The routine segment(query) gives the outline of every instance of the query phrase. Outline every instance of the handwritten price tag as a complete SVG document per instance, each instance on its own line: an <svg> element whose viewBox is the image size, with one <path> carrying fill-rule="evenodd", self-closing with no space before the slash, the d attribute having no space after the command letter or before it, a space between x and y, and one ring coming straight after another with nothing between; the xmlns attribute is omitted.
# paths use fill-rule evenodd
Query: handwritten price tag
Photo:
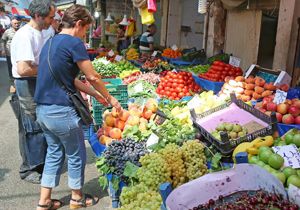
<svg viewBox="0 0 300 210"><path fill-rule="evenodd" d="M137 84L135 87L134 85L134 89L135 93L138 93L143 91L143 87L142 83Z"/></svg>
<svg viewBox="0 0 300 210"><path fill-rule="evenodd" d="M293 168L300 168L300 154L296 145L292 144L291 145L279 146L272 147L275 153L279 154L280 156L284 158L284 166L289 166Z"/></svg>
<svg viewBox="0 0 300 210"><path fill-rule="evenodd" d="M154 51L151 56L154 57L156 56L158 52L156 51Z"/></svg>
<svg viewBox="0 0 300 210"><path fill-rule="evenodd" d="M123 56L117 55L115 57L115 61L120 62L122 59L123 61Z"/></svg>
<svg viewBox="0 0 300 210"><path fill-rule="evenodd" d="M285 101L287 96L287 92L279 90L276 90L275 96L273 101L275 104L279 104L284 102Z"/></svg>
<svg viewBox="0 0 300 210"><path fill-rule="evenodd" d="M114 52L115 51L111 50L108 52L108 56L112 57L113 55L114 57Z"/></svg>
<svg viewBox="0 0 300 210"><path fill-rule="evenodd" d="M240 65L241 59L233 56L230 56L229 64L236 67L240 67Z"/></svg>

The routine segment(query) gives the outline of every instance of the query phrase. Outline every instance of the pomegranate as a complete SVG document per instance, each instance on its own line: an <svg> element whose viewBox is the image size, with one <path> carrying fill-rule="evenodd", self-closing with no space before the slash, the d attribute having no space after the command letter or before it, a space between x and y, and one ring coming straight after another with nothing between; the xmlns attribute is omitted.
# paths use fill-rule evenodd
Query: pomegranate
<svg viewBox="0 0 300 210"><path fill-rule="evenodd" d="M287 114L282 117L282 122L285 124L294 124L294 120L295 121L293 116L291 114Z"/></svg>

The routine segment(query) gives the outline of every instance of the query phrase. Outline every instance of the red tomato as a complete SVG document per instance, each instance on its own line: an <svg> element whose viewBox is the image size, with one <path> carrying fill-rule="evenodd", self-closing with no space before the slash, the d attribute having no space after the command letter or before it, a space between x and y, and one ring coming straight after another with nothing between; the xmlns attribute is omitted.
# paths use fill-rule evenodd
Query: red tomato
<svg viewBox="0 0 300 210"><path fill-rule="evenodd" d="M178 97L176 97L175 100L180 100L180 98Z"/></svg>
<svg viewBox="0 0 300 210"><path fill-rule="evenodd" d="M173 98L177 97L177 93L175 92L171 93L171 96L175 97Z"/></svg>

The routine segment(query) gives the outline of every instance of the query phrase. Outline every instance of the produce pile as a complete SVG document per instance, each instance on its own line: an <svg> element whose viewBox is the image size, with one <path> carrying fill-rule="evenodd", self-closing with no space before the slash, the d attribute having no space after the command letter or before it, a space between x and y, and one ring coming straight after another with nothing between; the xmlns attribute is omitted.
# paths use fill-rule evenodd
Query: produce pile
<svg viewBox="0 0 300 210"><path fill-rule="evenodd" d="M291 99L293 100L286 99L283 103L277 104L273 102L274 98L274 95L263 98L263 101L256 104L255 107L256 108L262 112L270 116L272 112L276 112L277 121L280 123L287 124L300 124L300 102L299 98Z"/></svg>
<svg viewBox="0 0 300 210"><path fill-rule="evenodd" d="M205 112L209 110L217 107L225 103L228 98L229 100L229 97L225 96L220 96L214 95L213 91L205 91L198 95L199 101L199 106L194 107L196 115L197 114L200 114Z"/></svg>
<svg viewBox="0 0 300 210"><path fill-rule="evenodd" d="M197 178L204 175L207 171L206 164L206 159L204 153L204 146L199 142L195 140L185 142L181 148L174 144L170 144L168 145L157 153L153 153L147 154L140 159L141 166L137 171L136 176L138 180L137 185L122 188L121 199L122 207L119 209L144 209L143 199L149 201L148 195L153 198L152 207L150 205L149 209L159 209L161 204L161 200L159 200L157 194L160 183L169 182L174 186L178 186L186 182ZM142 191L142 193L138 192Z"/></svg>
<svg viewBox="0 0 300 210"><path fill-rule="evenodd" d="M170 48L166 48L163 52L162 55L163 57L170 58L178 58L182 56L182 54L180 50L178 49L179 50L174 50Z"/></svg>
<svg viewBox="0 0 300 210"><path fill-rule="evenodd" d="M147 59L143 65L142 64L142 69L146 72L152 72L159 73L165 70L170 70L171 68L167 61L163 61L160 59L154 58L150 58L152 59Z"/></svg>
<svg viewBox="0 0 300 210"><path fill-rule="evenodd" d="M139 58L139 54L137 50L134 48L130 48L126 53L126 59L129 60L137 60Z"/></svg>
<svg viewBox="0 0 300 210"><path fill-rule="evenodd" d="M294 210L298 210L299 208L297 205L292 203L287 200L284 200L281 195L278 195L274 193L269 193L261 190L259 191L248 191L240 192L229 195L225 197L221 195L219 197L217 200L210 199L206 204L201 204L189 210L209 210L207 209L216 210L250 210L267 209L271 209L275 210L280 209Z"/></svg>
<svg viewBox="0 0 300 210"><path fill-rule="evenodd" d="M221 141L221 133L227 133L229 140L233 140L238 138L241 137L246 136L248 132L246 128L239 124L228 123L224 122L224 123L219 124L211 133L216 139Z"/></svg>
<svg viewBox="0 0 300 210"><path fill-rule="evenodd" d="M138 80L142 80L150 83L154 85L156 85L160 80L160 76L157 74L150 72L141 74L134 75L134 74L129 76L129 77L124 78L123 81L124 84L129 84Z"/></svg>
<svg viewBox="0 0 300 210"><path fill-rule="evenodd" d="M240 76L244 73L243 72L241 68L232 66L232 65L219 61L214 61L213 63L206 73L200 73L199 76L200 78L216 82L224 82L227 75L228 76L234 76L232 77Z"/></svg>
<svg viewBox="0 0 300 210"><path fill-rule="evenodd" d="M168 72L166 76L161 78L161 81L158 86L156 91L159 95L161 97L167 97L168 99L175 100L179 100L183 97L186 96L190 96L194 93L195 93L199 92L201 88L196 84L193 78L191 73L185 72Z"/></svg>
<svg viewBox="0 0 300 210"><path fill-rule="evenodd" d="M93 66L97 73L98 73L103 77L114 77L118 75L122 72L120 69L116 68L116 65L112 63L104 57L102 58L100 58L96 59L92 62Z"/></svg>
<svg viewBox="0 0 300 210"><path fill-rule="evenodd" d="M157 96L155 91L156 89L153 85L146 81L141 79L136 81L128 85L128 97L131 98L136 98L140 97L147 98L156 98Z"/></svg>
<svg viewBox="0 0 300 210"><path fill-rule="evenodd" d="M199 74L206 73L210 67L210 65L195 65L197 66L188 67L183 70L185 70L193 73L198 75Z"/></svg>

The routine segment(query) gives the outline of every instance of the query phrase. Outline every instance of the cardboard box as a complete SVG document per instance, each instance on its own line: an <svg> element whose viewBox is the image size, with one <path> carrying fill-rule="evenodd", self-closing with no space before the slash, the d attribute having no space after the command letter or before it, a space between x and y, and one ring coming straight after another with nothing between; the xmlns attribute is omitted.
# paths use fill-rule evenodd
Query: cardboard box
<svg viewBox="0 0 300 210"><path fill-rule="evenodd" d="M289 86L292 79L290 75L287 72L283 71L276 71L274 70L261 67L255 64L252 64L248 69L245 74L245 78L247 78L251 75L255 76L261 73L265 73L267 74L274 75L275 80L271 82L274 82L274 85L288 84Z"/></svg>

